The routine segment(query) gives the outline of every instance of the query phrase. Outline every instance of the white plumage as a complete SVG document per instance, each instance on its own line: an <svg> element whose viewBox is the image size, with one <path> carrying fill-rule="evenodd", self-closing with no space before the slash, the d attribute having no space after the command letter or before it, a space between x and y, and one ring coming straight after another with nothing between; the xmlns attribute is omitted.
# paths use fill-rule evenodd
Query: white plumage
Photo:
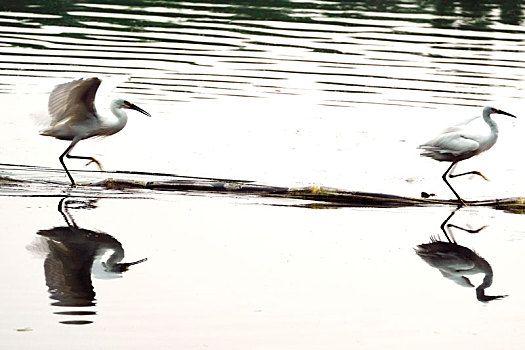
<svg viewBox="0 0 525 350"><path fill-rule="evenodd" d="M151 115L139 107L122 99L117 99L111 102L110 109L116 118L108 119L101 117L96 110L94 103L96 93L101 83L100 78L95 77L75 80L64 84L57 85L51 93L48 102L48 110L50 117L49 127L41 131L41 135L54 137L61 140L68 140L73 141L59 158L62 165L73 186L75 182L68 170L63 160L64 156L68 158L85 159L95 163L101 168L101 164L94 157L76 156L68 154L80 140L98 136L108 136L116 133L123 129L127 122L127 116L122 109L133 109L148 116Z"/></svg>
<svg viewBox="0 0 525 350"><path fill-rule="evenodd" d="M448 128L435 138L419 146L422 150L421 155L440 161L453 162L442 177L445 182L455 195L460 202L464 204L461 198L446 179L447 174L451 178L468 174L472 174L479 175L486 179L484 175L477 171L473 171L455 175L449 174L458 162L472 157L491 148L496 143L498 136L498 129L497 125L490 117L491 114L502 114L515 117L511 114L489 106L483 109L482 117L490 129L490 133L482 134L469 131L467 126L474 118L465 123Z"/></svg>

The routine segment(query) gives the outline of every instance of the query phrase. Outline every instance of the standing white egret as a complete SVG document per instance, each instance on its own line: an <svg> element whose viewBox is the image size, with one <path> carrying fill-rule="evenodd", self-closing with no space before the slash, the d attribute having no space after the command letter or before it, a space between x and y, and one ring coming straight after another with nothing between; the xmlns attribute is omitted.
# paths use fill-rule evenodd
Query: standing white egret
<svg viewBox="0 0 525 350"><path fill-rule="evenodd" d="M479 175L486 180L488 179L478 171L472 171L454 175L450 174L458 162L472 157L491 148L495 143L498 137L498 129L497 125L490 117L491 114L502 114L516 118L514 115L492 107L487 106L483 110L483 120L487 123L490 128L490 135L469 132L464 124L451 127L443 131L440 135L418 147L422 150L421 156L429 157L438 161L447 161L452 163L442 176L444 181L452 191L460 202L464 204L462 199L446 179L447 175L451 178L471 174Z"/></svg>
<svg viewBox="0 0 525 350"><path fill-rule="evenodd" d="M76 144L81 140L93 137L100 137L112 135L123 129L127 122L127 116L122 109L133 109L148 116L152 115L135 105L122 99L113 100L110 105L111 111L117 118L108 120L97 113L94 103L96 92L102 82L98 77L76 80L63 84L57 85L51 93L48 102L48 109L51 119L50 126L41 132L41 135L51 136L61 140L68 140L73 141L61 155L59 159L73 186L77 185L63 161L64 155L68 158L85 159L95 163L102 170L101 164L94 157L74 156L69 154Z"/></svg>

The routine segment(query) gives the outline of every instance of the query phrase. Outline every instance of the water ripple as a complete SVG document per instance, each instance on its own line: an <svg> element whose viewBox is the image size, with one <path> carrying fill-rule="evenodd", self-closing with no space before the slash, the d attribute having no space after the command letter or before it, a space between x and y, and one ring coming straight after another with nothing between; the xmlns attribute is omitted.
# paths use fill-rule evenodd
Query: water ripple
<svg viewBox="0 0 525 350"><path fill-rule="evenodd" d="M153 7L141 2L88 3L66 4L52 13L46 6L36 7L20 4L0 13L0 76L7 78L1 92L13 90L20 84L11 77L68 77L80 74L130 74L138 78L130 85L147 99L173 100L189 100L195 98L217 98L226 96L269 97L277 93L291 94L316 93L320 103L347 106L363 103L398 104L416 106L449 103L476 105L496 94L500 98L521 99L522 61L525 31L516 20L497 18L503 10L490 3L478 10L486 13L482 20L473 23L468 8L423 6L414 0L391 2L388 9L374 8L371 1L347 3L334 1L300 2L276 1L259 7L245 1L159 3ZM400 92L411 91L410 98L400 98Z"/></svg>

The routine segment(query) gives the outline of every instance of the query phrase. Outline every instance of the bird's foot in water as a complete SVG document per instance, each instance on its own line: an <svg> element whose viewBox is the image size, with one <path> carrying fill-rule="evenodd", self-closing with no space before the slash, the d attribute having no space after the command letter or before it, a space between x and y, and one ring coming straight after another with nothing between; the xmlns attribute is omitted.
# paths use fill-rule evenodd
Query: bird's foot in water
<svg viewBox="0 0 525 350"><path fill-rule="evenodd" d="M71 185L71 188L87 186L91 186L95 183L92 182L89 182L79 183L75 181L72 181L70 187Z"/></svg>

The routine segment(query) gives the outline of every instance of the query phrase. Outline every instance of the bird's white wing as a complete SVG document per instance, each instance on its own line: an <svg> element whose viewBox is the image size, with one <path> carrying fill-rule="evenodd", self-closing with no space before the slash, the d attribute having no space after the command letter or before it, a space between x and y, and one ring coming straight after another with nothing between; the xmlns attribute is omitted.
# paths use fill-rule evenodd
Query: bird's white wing
<svg viewBox="0 0 525 350"><path fill-rule="evenodd" d="M99 107L109 107L112 101L117 98L115 89L131 79L131 76L127 75L117 75L101 76L97 76L101 79L102 83L98 88L95 100L95 105Z"/></svg>
<svg viewBox="0 0 525 350"><path fill-rule="evenodd" d="M468 278L458 273L451 273L447 271L441 270L440 271L444 277L449 279L460 285L464 287L475 287L470 281Z"/></svg>
<svg viewBox="0 0 525 350"><path fill-rule="evenodd" d="M475 266L475 262L473 262L471 258L467 257L461 252L454 251L453 249L448 249L450 250L444 251L433 252L434 258L438 259L442 269L451 272L456 272L472 270Z"/></svg>
<svg viewBox="0 0 525 350"><path fill-rule="evenodd" d="M440 154L450 154L456 156L476 151L479 147L479 142L468 137L463 134L459 133L445 133L421 145L419 148L429 152Z"/></svg>
<svg viewBox="0 0 525 350"><path fill-rule="evenodd" d="M455 132L460 132L464 130L465 128L465 126L478 119L482 119L483 118L479 116L475 116L465 120L459 123L449 127L443 130L441 133L442 134L450 133Z"/></svg>
<svg viewBox="0 0 525 350"><path fill-rule="evenodd" d="M78 118L85 119L83 118L95 117L96 110L94 104L95 95L101 82L98 78L81 79L58 85L54 89L50 95L48 103L48 111L51 117L51 125L53 126L61 122L66 119Z"/></svg>

